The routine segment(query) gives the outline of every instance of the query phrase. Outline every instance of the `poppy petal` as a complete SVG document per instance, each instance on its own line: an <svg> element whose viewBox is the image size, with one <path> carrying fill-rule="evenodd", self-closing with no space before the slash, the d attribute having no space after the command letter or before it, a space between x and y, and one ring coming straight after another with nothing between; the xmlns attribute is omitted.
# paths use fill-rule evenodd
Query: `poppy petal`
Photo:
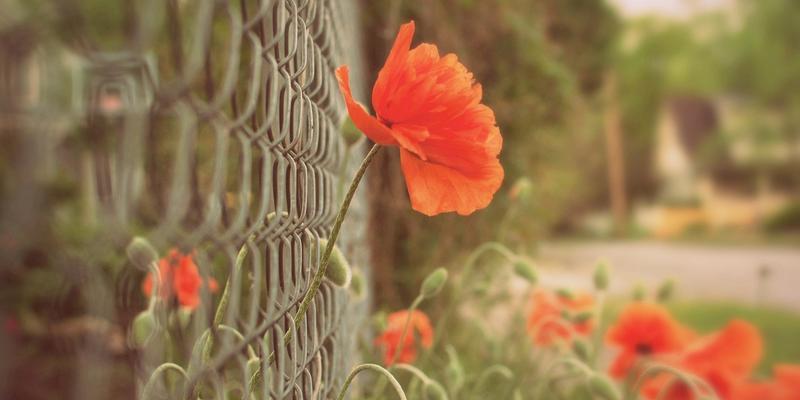
<svg viewBox="0 0 800 400"><path fill-rule="evenodd" d="M392 127L392 135L401 147L415 154L423 160L427 160L427 156L424 151L420 143L431 135L425 127L413 125L396 125Z"/></svg>
<svg viewBox="0 0 800 400"><path fill-rule="evenodd" d="M405 66L415 29L415 23L412 21L401 26L392 48L382 69L380 70L372 92L372 102L377 114L381 115L386 108L386 104L393 97L388 95L393 89L403 83L405 79L399 79L404 73L408 72Z"/></svg>
<svg viewBox="0 0 800 400"><path fill-rule="evenodd" d="M401 149L401 166L405 176L407 187L413 208L426 215L431 216L441 213L454 211L461 215L467 215L488 205L502 182L503 176L503 170L497 158L488 158L484 165L474 166L469 174L445 165L424 161L407 150Z"/></svg>
<svg viewBox="0 0 800 400"><path fill-rule="evenodd" d="M379 144L386 145L397 144L390 129L377 120L377 119L369 114L363 106L354 100L351 92L349 80L349 72L347 66L341 66L336 70L336 74L340 89L343 94L348 112L356 127L374 142Z"/></svg>

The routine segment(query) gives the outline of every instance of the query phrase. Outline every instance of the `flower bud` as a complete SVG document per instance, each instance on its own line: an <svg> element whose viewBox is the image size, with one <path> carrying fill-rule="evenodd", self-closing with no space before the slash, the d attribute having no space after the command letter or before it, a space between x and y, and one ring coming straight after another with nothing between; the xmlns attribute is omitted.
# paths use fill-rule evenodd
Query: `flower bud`
<svg viewBox="0 0 800 400"><path fill-rule="evenodd" d="M665 302L670 300L674 294L674 290L675 284L673 280L670 279L663 282L660 286L657 291L656 297L659 302Z"/></svg>
<svg viewBox="0 0 800 400"><path fill-rule="evenodd" d="M572 344L572 348L573 352L580 360L584 361L588 361L590 356L590 350L588 342L585 340L580 338L576 338Z"/></svg>
<svg viewBox="0 0 800 400"><path fill-rule="evenodd" d="M570 319L573 323L580 324L584 323L589 321L593 316L594 315L592 311L582 311L572 315Z"/></svg>
<svg viewBox="0 0 800 400"><path fill-rule="evenodd" d="M175 313L175 317L180 325L182 329L186 329L188 326L192 315L194 310L189 307L179 307Z"/></svg>
<svg viewBox="0 0 800 400"><path fill-rule="evenodd" d="M343 287L347 287L350 283L352 276L352 274L350 266L340 249L334 243L334 246L330 256L328 266L325 272L325 277L336 286ZM320 239L319 244L322 249L326 248L328 244L328 240L324 239Z"/></svg>
<svg viewBox="0 0 800 400"><path fill-rule="evenodd" d="M143 347L154 334L157 330L157 324L153 313L149 310L145 310L137 315L134 319L131 325L131 340L136 347Z"/></svg>
<svg viewBox="0 0 800 400"><path fill-rule="evenodd" d="M444 388L437 382L432 380L425 381L423 396L424 400L447 400L448 396Z"/></svg>
<svg viewBox="0 0 800 400"><path fill-rule="evenodd" d="M128 257L135 267L144 271L150 271L150 265L159 259L157 252L147 240L138 236L133 238L126 248L126 252Z"/></svg>
<svg viewBox="0 0 800 400"><path fill-rule="evenodd" d="M609 272L607 267L604 263L600 263L595 270L593 278L594 282L594 285L597 290L607 290L609 283Z"/></svg>
<svg viewBox="0 0 800 400"><path fill-rule="evenodd" d="M359 300L364 299L366 292L366 283L363 275L359 269L355 268L352 272L352 276L349 288L352 295L354 299Z"/></svg>
<svg viewBox="0 0 800 400"><path fill-rule="evenodd" d="M421 294L423 298L431 298L437 295L442 289L448 278L448 271L440 267L435 270L425 278L421 286L420 294Z"/></svg>
<svg viewBox="0 0 800 400"><path fill-rule="evenodd" d="M514 271L517 275L526 280L532 285L536 284L538 280L538 276L536 270L530 262L524 259L520 258L513 262Z"/></svg>
<svg viewBox="0 0 800 400"><path fill-rule="evenodd" d="M622 398L617 388L611 380L607 376L597 373L593 373L588 379L588 385L593 394L594 394L601 399L606 400L620 400Z"/></svg>
<svg viewBox="0 0 800 400"><path fill-rule="evenodd" d="M363 136L362 134L349 117L344 123L341 129L341 133L344 140L347 145L350 146L358 142Z"/></svg>
<svg viewBox="0 0 800 400"><path fill-rule="evenodd" d="M574 300L575 296L573 292L569 290L564 288L560 288L555 291L556 295L561 298L563 299L570 300Z"/></svg>
<svg viewBox="0 0 800 400"><path fill-rule="evenodd" d="M511 188L509 192L509 197L513 200L518 200L522 202L525 202L529 200L533 192L533 186L531 181L526 177L519 177L514 183Z"/></svg>

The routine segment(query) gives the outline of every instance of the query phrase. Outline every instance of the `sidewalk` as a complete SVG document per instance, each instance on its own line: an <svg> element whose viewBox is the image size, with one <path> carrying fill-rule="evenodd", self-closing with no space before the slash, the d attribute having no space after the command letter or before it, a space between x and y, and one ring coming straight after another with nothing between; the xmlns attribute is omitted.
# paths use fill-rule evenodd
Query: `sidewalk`
<svg viewBox="0 0 800 400"><path fill-rule="evenodd" d="M613 276L610 293L622 295L629 293L634 285L641 283L648 288L655 288L666 279L672 278L676 281L677 297L685 299L702 299L731 300L750 305L762 304L800 311L800 249L785 247L755 246L723 246L657 242L653 241L609 241L605 242L554 242L543 244L540 248L538 262L541 269L540 274L545 285L591 287L591 272L599 260L605 260L612 268ZM769 268L769 275L759 286L759 270L763 267Z"/></svg>

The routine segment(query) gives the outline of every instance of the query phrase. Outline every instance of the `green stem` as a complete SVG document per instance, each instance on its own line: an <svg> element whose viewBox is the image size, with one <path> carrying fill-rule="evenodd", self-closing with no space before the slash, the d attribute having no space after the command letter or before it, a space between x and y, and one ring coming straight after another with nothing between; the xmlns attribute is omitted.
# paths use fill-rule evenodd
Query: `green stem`
<svg viewBox="0 0 800 400"><path fill-rule="evenodd" d="M159 378L161 375L169 370L173 370L179 372L182 377L186 380L189 379L188 375L184 369L180 366L176 364L170 362L162 364L153 371L150 376L142 391L142 399L149 399L153 397L152 391L154 390L154 386L157 378Z"/></svg>
<svg viewBox="0 0 800 400"><path fill-rule="evenodd" d="M412 303L407 310L408 312L401 335L399 344L388 366L389 367L395 365L403 349L405 339L407 335L413 313L425 298L420 294ZM378 386L372 399L375 399L384 391L386 382L382 380Z"/></svg>
<svg viewBox="0 0 800 400"><path fill-rule="evenodd" d="M668 392L668 389L679 381L686 385L692 394L692 398L698 399L701 398L698 386L698 382L704 386L705 382L693 375L684 372L678 369L662 364L650 364L638 378L633 386L632 390L626 392L626 396L629 393L634 396L639 392L641 388L648 378L661 373L667 373L675 376L668 384L666 388L662 388L662 390L659 394L659 399Z"/></svg>
<svg viewBox="0 0 800 400"><path fill-rule="evenodd" d="M369 164L380 149L380 145L375 144L369 151L356 172L345 196L338 212L320 264L306 292L292 321L295 327L301 323L305 317L306 312L317 292L324 278L332 252L351 202ZM221 357L213 364L207 367L199 374L189 381L189 389L193 388L201 375L215 369L230 355L236 354L232 349L226 357ZM283 345L287 344L292 340L293 330L289 329L283 336ZM275 360L275 354L273 350L269 355L265 365L269 365ZM237 258L237 263L245 257L247 251L243 249ZM227 303L227 285L221 301ZM219 307L214 321L221 320L220 308ZM254 379L258 379L262 371L259 369L254 375ZM206 359L204 364L208 365Z"/></svg>
<svg viewBox="0 0 800 400"><path fill-rule="evenodd" d="M582 362L574 358L561 357L552 364L545 371L535 389L534 390L537 399L541 397L545 388L556 380L550 380L551 375L555 372L557 368L563 365L567 365L576 368L581 375L587 376L594 372Z"/></svg>
<svg viewBox="0 0 800 400"><path fill-rule="evenodd" d="M474 394L480 395L489 379L493 375L499 375L509 381L513 379L514 375L510 369L504 365L500 364L495 364L485 369L479 376L473 390Z"/></svg>
<svg viewBox="0 0 800 400"><path fill-rule="evenodd" d="M361 180L374 157L380 149L380 145L374 144L362 162L351 182L337 215L320 264L306 293L300 304L298 310L293 319L296 326L299 326L305 317L306 312L317 292L322 282L326 272L333 249L352 200ZM284 344L288 343L292 336L292 330L288 330L284 336Z"/></svg>
<svg viewBox="0 0 800 400"><path fill-rule="evenodd" d="M454 292L452 298L445 312L437 323L435 332L444 332L444 327L450 315L454 313L455 306L461 304L461 297L467 287L466 282L469 278L479 259L483 254L494 251L502 255L509 260L513 260L515 257L514 253L501 243L492 241L494 242L486 242L480 245L470 253L466 261L464 269L460 272L461 278L461 285L454 285ZM432 349L436 347L444 335L440 333L434 339L434 343Z"/></svg>
<svg viewBox="0 0 800 400"><path fill-rule="evenodd" d="M339 178L339 182L337 186L337 195L342 196L344 188L345 176L353 147L348 145L345 150L344 156L340 168L339 175L338 173ZM342 201L341 197L339 197L337 200Z"/></svg>
<svg viewBox="0 0 800 400"><path fill-rule="evenodd" d="M401 400L407 400L406 396L400 384L388 370L376 364L363 364L356 367L347 377L342 388L337 396L337 400L343 400L350 385L357 374L364 370L372 370L382 374L389 380Z"/></svg>
<svg viewBox="0 0 800 400"><path fill-rule="evenodd" d="M423 295L419 295L413 302L407 311L407 315L402 332L400 337L400 341L398 347L395 352L389 365L394 365L397 361L403 349L410 325L413 314L424 299Z"/></svg>
<svg viewBox="0 0 800 400"><path fill-rule="evenodd" d="M596 368L602 342L604 324L603 317L605 297L605 291L602 290L598 292L595 313L595 319L597 326L593 334L592 341L592 349L590 361L590 365Z"/></svg>
<svg viewBox="0 0 800 400"><path fill-rule="evenodd" d="M240 249L235 260L234 268L228 278L216 310L211 328L212 331L206 340L202 354L202 360L203 364L207 364L211 357L211 354L215 339L213 331L217 329L221 324L230 299L230 294L234 279L238 280L241 269L248 252L247 247L247 242L245 242Z"/></svg>

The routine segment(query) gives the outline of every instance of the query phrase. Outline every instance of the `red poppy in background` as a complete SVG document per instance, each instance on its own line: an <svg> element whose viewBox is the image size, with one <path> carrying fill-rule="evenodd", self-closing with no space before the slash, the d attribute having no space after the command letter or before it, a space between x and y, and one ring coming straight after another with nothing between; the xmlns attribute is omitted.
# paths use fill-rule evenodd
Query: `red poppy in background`
<svg viewBox="0 0 800 400"><path fill-rule="evenodd" d="M740 385L736 389L732 399L735 400L796 400L800 399L800 365L780 364L773 367L774 377L771 381L761 382L752 382Z"/></svg>
<svg viewBox="0 0 800 400"><path fill-rule="evenodd" d="M579 293L570 295L556 294L542 290L537 290L532 297L532 304L527 323L527 330L536 345L549 346L560 340L569 340L575 335L585 336L592 332L593 322L591 318L578 321L572 320L568 317L582 313L591 312L594 306L594 299L589 293Z"/></svg>
<svg viewBox="0 0 800 400"><path fill-rule="evenodd" d="M176 297L181 306L194 310L200 303L200 291L203 284L203 280L193 259L192 255L184 254L176 249L171 249L166 257L159 260L159 276L160 280L159 297L166 300ZM142 289L145 295L150 296L153 286L152 272L145 277L142 285ZM209 291L213 293L218 291L217 281L210 277L207 281Z"/></svg>
<svg viewBox="0 0 800 400"><path fill-rule="evenodd" d="M676 364L677 367L693 374L708 383L713 389L717 397L723 400L734 399L737 388L745 383L762 356L762 339L757 329L750 323L740 320L732 320L728 325L718 332L701 339L686 350ZM671 387L663 399L670 400L693 400L694 396L686 385L678 383ZM657 398L662 389L671 380L666 377L660 376L647 383L643 391L648 398Z"/></svg>
<svg viewBox="0 0 800 400"><path fill-rule="evenodd" d="M483 89L474 80L472 75L454 54L440 55L435 45L424 43L410 50L415 27L414 22L402 25L388 57L373 87L372 104L377 116L371 116L362 105L354 100L351 92L347 66L338 67L336 73L350 116L356 126L375 143L399 147L401 163L412 206L416 210L429 216L454 211L464 216L487 206L502 183L504 172L497 157L502 147L502 138L492 110L481 103Z"/></svg>
<svg viewBox="0 0 800 400"><path fill-rule="evenodd" d="M620 351L610 367L610 374L617 378L622 378L628 373L638 360L677 352L683 350L691 336L690 332L676 321L663 306L649 303L631 303L624 309L613 326L607 330L606 340L611 346L618 347Z"/></svg>
<svg viewBox="0 0 800 400"><path fill-rule="evenodd" d="M412 363L417 358L417 341L424 348L430 348L433 343L433 329L430 321L426 314L418 310L413 311L409 325L402 347L400 345L401 338L407 320L409 316L409 312L404 310L392 313L388 317L387 327L380 336L375 339L375 344L384 348L384 362L386 366L391 365L399 349L400 353L397 357L397 362L404 363Z"/></svg>

